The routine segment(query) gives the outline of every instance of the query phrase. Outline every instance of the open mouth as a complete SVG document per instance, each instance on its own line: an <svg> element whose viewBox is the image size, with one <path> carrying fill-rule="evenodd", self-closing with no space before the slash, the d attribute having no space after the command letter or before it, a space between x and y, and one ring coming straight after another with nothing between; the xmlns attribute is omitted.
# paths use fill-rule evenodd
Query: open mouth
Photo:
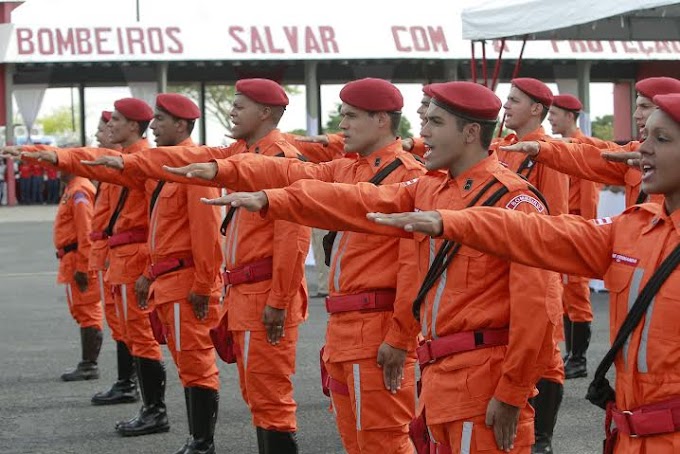
<svg viewBox="0 0 680 454"><path fill-rule="evenodd" d="M642 163L641 165L642 177L643 181L649 179L653 176L655 172L655 168L653 165L646 163Z"/></svg>

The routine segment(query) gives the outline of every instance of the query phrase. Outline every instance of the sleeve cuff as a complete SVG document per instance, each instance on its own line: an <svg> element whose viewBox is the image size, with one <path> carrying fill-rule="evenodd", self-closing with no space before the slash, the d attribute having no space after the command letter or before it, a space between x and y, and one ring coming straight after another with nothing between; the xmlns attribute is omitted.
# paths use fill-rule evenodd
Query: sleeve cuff
<svg viewBox="0 0 680 454"><path fill-rule="evenodd" d="M192 292L197 295L208 296L210 295L212 290L212 286L208 284L197 283L195 282L192 287L191 292Z"/></svg>
<svg viewBox="0 0 680 454"><path fill-rule="evenodd" d="M500 401L513 406L521 408L525 406L529 398L533 391L534 387L533 385L528 388L525 386L519 386L512 384L507 377L503 376L499 382L499 383L493 396Z"/></svg>
<svg viewBox="0 0 680 454"><path fill-rule="evenodd" d="M413 347L414 343L415 337L411 337L409 333L404 333L393 325L388 331L385 337L384 342L391 346L391 347L407 351Z"/></svg>
<svg viewBox="0 0 680 454"><path fill-rule="evenodd" d="M266 304L271 307L278 309L287 309L290 302L290 298L286 298L273 294L275 293L271 291Z"/></svg>

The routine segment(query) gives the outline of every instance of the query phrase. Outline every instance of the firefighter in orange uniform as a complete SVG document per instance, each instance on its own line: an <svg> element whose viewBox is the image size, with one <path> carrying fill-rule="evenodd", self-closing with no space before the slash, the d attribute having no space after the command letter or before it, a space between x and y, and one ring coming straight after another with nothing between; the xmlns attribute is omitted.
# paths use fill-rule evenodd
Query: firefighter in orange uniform
<svg viewBox="0 0 680 454"><path fill-rule="evenodd" d="M589 397L594 404L607 407L605 453L628 454L675 454L680 444L680 422L676 417L680 409L680 350L678 342L678 292L680 280L676 261L672 266L663 262L677 255L680 242L679 220L680 180L680 94L656 95L652 101L659 108L650 115L645 126L647 138L640 146L643 191L648 194L659 194L665 197L663 204L649 203L630 207L619 216L588 221L575 216L542 217L485 208L475 208L461 212L449 211L382 215L380 222L435 236L440 236L532 266L549 268L559 272L603 279L611 293L610 334L617 352L612 360L616 368L615 392L604 377L590 385ZM652 275L664 269L669 275L655 291L646 291ZM634 324L623 324L636 313L640 315ZM638 306L640 300L647 300L647 306ZM532 249L522 246L531 241ZM611 430L612 420L618 430ZM603 363L604 368L612 363Z"/></svg>
<svg viewBox="0 0 680 454"><path fill-rule="evenodd" d="M325 304L330 315L323 354L324 364L330 376L330 391L338 428L347 453L412 453L413 448L408 438L408 428L415 412L415 362L414 351L418 327L413 321L410 307L417 290L413 272L416 266L412 241L388 238L338 231L329 252L329 261L331 268L329 283L330 295ZM220 178L212 180L210 184L235 190L251 190L287 186L302 178L352 184L367 182L382 173L389 172L381 184L404 182L422 176L424 168L410 153L403 151L401 141L396 137L403 105L402 95L394 85L382 79L367 78L347 83L340 92L342 120L340 124L344 137L345 158L322 164L305 163L293 160L275 160L250 154L238 155L220 163ZM198 164L178 170L179 174L191 173L191 169L202 168L206 164ZM218 166L213 163L207 165L215 176ZM398 388L396 376L405 378ZM372 301L371 306L364 305L366 300Z"/></svg>
<svg viewBox="0 0 680 454"><path fill-rule="evenodd" d="M606 142L588 137L583 143L577 138L576 143L542 142L539 150L534 150L530 147L524 150L522 146L512 147L507 151L527 153L534 160L567 174L605 184L626 186L626 207L647 201L661 203L663 198L658 195L650 197L640 190L641 178L639 168L629 166L625 161L631 156L629 152L637 151L641 143L633 140L622 147L612 142ZM653 102L654 97L661 94L680 93L680 80L668 77L652 77L638 81L635 86L638 93L636 100L636 107L633 117L641 135L647 119L656 107ZM605 156L607 160L603 159L603 151L611 150ZM527 138L521 140L535 140L538 138Z"/></svg>
<svg viewBox="0 0 680 454"><path fill-rule="evenodd" d="M565 314L563 318L566 350L565 355L565 378L570 379L587 376L587 367L586 354L591 336L591 324L593 317L590 299L589 279L580 276L570 275L564 275L564 292L563 299ZM552 134L559 134L563 137L574 138L585 141L588 139L577 126L578 117L583 107L579 99L571 94L555 95L547 118L552 127ZM571 176L569 180L569 214L579 215L587 219L593 219L597 217L600 185L592 181Z"/></svg>
<svg viewBox="0 0 680 454"><path fill-rule="evenodd" d="M226 259L225 282L228 325L237 345L237 363L242 394L251 411L261 453L298 453L296 437L297 426L296 409L291 378L295 371L295 360L299 325L307 318L307 295L304 268L310 240L310 229L288 222L262 220L258 215L235 210L226 218L221 229L226 236L225 253ZM95 163L124 169L124 173L144 175L153 178L172 180L171 175L161 169L164 164L176 166L239 154L250 153L279 158L298 159L299 151L285 140L277 125L288 103L287 95L279 84L267 79L242 79L236 83L236 94L231 115L233 137L238 140L229 147L207 147L185 146L154 148L137 156L124 154L121 158L103 157Z"/></svg>
<svg viewBox="0 0 680 454"><path fill-rule="evenodd" d="M113 339L116 343L118 379L108 391L96 393L91 400L94 405L104 405L135 402L139 400L139 394L135 377L133 359L125 340L124 326L113 296L111 283L105 278L109 263L108 254L109 250L106 231L111 215L111 205L115 204L115 200L111 201L112 186L106 183L99 182L94 200L94 214L90 236L92 243L89 260L89 269L97 274L101 299L104 304L105 317ZM109 142L109 133L107 125L111 118L112 111L103 111L97 129L96 138L100 147L117 150L119 146ZM48 167L48 171L54 168Z"/></svg>
<svg viewBox="0 0 680 454"><path fill-rule="evenodd" d="M418 280L423 283L414 311L419 317L425 342L417 350L419 362L423 369L420 407L426 411L429 429L436 441L462 452L504 452L514 447L514 452L529 453L533 442L533 412L526 400L536 393L534 385L553 358L553 334L561 309L556 298L559 282L549 279L549 273L496 259L468 248L457 250L420 234L415 238ZM427 113L428 120L421 133L431 151L427 159L428 174L407 182L378 187L364 183L350 185L301 180L286 188L250 193L231 194L210 203L238 206L260 213L268 219L284 219L320 227L386 235L411 237L407 233L390 228L377 226L366 218L366 212L393 212L440 208L461 209L470 204L494 204L521 211L546 213L546 209L535 190L513 172L505 169L488 149L501 105L500 100L487 88L466 81L431 85L434 97ZM348 384L351 391L358 380L363 387L363 374L354 372ZM363 401L356 401L357 408L363 408Z"/></svg>
<svg viewBox="0 0 680 454"><path fill-rule="evenodd" d="M402 139L404 150L408 151L422 158L424 158L426 152L428 151L423 138L422 137L414 138ZM424 85L422 89L423 93L420 105L417 112L421 121L420 126L422 128L426 122L426 114L432 97L432 93L428 85Z"/></svg>
<svg viewBox="0 0 680 454"><path fill-rule="evenodd" d="M147 191L136 188L128 189L116 185L112 191L111 198L113 210L111 217L113 226L108 240L110 265L106 277L113 286L115 303L124 321L126 343L130 349L135 360L136 371L144 404L136 416L116 424L116 431L123 436L134 436L169 431L169 425L164 398L166 374L159 345L152 332L149 316L152 309L147 302L150 280L144 273L148 268L149 260L147 242L149 223ZM123 154L136 154L150 146L143 136L153 116L153 109L143 101L135 98L122 98L114 103L114 111L108 125L111 143L121 144ZM20 147L23 156L44 161L57 166L62 170L93 178L96 173L91 167L82 164L81 160L91 158L92 148L55 149L50 147ZM107 151L114 154L119 152L113 150Z"/></svg>
<svg viewBox="0 0 680 454"><path fill-rule="evenodd" d="M65 284L68 305L71 315L80 327L82 360L72 372L65 373L60 377L65 381L73 381L99 379L99 372L97 362L102 342L102 311L95 275L88 270L88 260L91 244L90 236L93 211L93 203L95 188L89 180L62 171L61 180L66 186L56 216L54 226L54 243L59 261L58 283Z"/></svg>
<svg viewBox="0 0 680 454"><path fill-rule="evenodd" d="M522 140L549 140L541 124L548 114L553 98L551 90L541 81L531 78L517 78L512 80L512 87L505 104L506 126L515 132L498 141L493 142L492 149L497 150L499 160L510 169L523 176L544 195L551 216L568 213L569 180L567 176L520 154L506 152L501 147ZM537 385L540 394L532 401L536 412L536 444L533 450L533 454L552 453L551 445L552 435L563 396L564 372L564 364L557 343L563 338L562 330L556 330L555 349L552 366ZM559 276L554 275L553 278L562 280Z"/></svg>

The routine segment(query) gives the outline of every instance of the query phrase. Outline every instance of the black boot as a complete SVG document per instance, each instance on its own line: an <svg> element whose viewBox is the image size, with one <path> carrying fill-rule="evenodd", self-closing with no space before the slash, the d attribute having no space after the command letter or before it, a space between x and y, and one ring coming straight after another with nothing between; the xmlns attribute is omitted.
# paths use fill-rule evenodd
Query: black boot
<svg viewBox="0 0 680 454"><path fill-rule="evenodd" d="M542 378L537 384L539 395L531 399L531 403L535 410L535 434L536 442L532 449L532 454L549 454L553 453L552 444L552 437L563 395L563 385Z"/></svg>
<svg viewBox="0 0 680 454"><path fill-rule="evenodd" d="M258 454L265 454L265 429L264 429L260 427L256 427L257 440L258 444Z"/></svg>
<svg viewBox="0 0 680 454"><path fill-rule="evenodd" d="M137 371L143 403L138 415L129 421L119 422L116 426L116 430L123 436L136 436L169 431L169 426L164 399L166 374L164 364L160 361L137 357L136 362Z"/></svg>
<svg viewBox="0 0 680 454"><path fill-rule="evenodd" d="M590 322L573 322L572 333L572 353L565 364L565 379L571 379L587 376L587 363L586 354L589 346L591 335L591 326Z"/></svg>
<svg viewBox="0 0 680 454"><path fill-rule="evenodd" d="M73 371L62 374L61 379L64 381L77 381L95 379L99 379L99 372L97 362L103 338L102 331L95 327L80 328L81 344L82 360Z"/></svg>
<svg viewBox="0 0 680 454"><path fill-rule="evenodd" d="M572 351L572 322L566 314L563 317L564 332L565 342L565 351L563 356L563 360L566 364Z"/></svg>
<svg viewBox="0 0 680 454"><path fill-rule="evenodd" d="M282 432L270 430L263 430L264 448L265 454L298 454L298 449L296 435L294 432Z"/></svg>
<svg viewBox="0 0 680 454"><path fill-rule="evenodd" d="M99 392L92 397L91 402L95 405L106 405L128 403L132 403L139 400L139 396L134 369L133 359L126 344L121 341L117 341L117 353L118 381L114 383L110 390L105 392Z"/></svg>
<svg viewBox="0 0 680 454"><path fill-rule="evenodd" d="M218 410L219 395L217 391L210 389L198 387L189 387L190 415L190 429L193 433L192 439L181 449L174 454L215 454L214 439L214 433Z"/></svg>

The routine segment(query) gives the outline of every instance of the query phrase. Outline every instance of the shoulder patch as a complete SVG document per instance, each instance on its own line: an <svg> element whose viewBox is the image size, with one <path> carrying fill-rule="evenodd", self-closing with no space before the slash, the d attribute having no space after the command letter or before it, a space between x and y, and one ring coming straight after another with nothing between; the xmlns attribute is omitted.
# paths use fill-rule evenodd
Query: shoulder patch
<svg viewBox="0 0 680 454"><path fill-rule="evenodd" d="M511 199L506 205L505 208L512 210L514 210L523 203L527 203L533 206L539 213L544 213L545 209L544 205L537 199L530 195L526 194L520 194Z"/></svg>
<svg viewBox="0 0 680 454"><path fill-rule="evenodd" d="M82 192L76 192L73 196L73 200L75 205L79 204L80 203L89 204L89 200L87 196L87 195Z"/></svg>
<svg viewBox="0 0 680 454"><path fill-rule="evenodd" d="M602 226L606 225L611 224L613 223L613 219L610 217L603 217L605 218L601 218L593 219L592 222L597 226Z"/></svg>

